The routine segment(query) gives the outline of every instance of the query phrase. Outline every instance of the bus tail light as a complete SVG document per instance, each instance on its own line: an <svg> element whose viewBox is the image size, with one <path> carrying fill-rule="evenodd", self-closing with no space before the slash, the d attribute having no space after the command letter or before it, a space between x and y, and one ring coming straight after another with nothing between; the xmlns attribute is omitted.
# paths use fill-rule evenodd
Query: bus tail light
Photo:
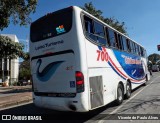
<svg viewBox="0 0 160 123"><path fill-rule="evenodd" d="M76 87L77 93L79 93L84 92L84 77L82 72L78 71L76 71Z"/></svg>

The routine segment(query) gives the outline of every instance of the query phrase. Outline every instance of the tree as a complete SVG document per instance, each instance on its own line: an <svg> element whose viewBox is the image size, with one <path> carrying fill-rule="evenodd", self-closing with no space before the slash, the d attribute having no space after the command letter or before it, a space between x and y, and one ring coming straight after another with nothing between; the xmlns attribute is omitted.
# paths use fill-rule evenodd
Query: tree
<svg viewBox="0 0 160 123"><path fill-rule="evenodd" d="M30 14L35 12L36 7L37 3L37 0L0 0L0 30L4 30L2 29L7 28L10 23L11 20L13 23L14 24L26 25L30 23L31 22L31 18L29 16ZM15 42L13 42L9 37L1 36L0 34L0 50L1 54L0 55L0 59L2 59L6 58L10 60L19 57L26 58L27 56L23 51L23 45L19 43Z"/></svg>
<svg viewBox="0 0 160 123"><path fill-rule="evenodd" d="M7 27L8 27L8 24L9 26L11 20L12 20L13 23L16 24L20 23L20 25L26 25L31 22L31 18L29 17L30 13L34 13L36 8L37 2L37 0L0 0L0 30L2 30ZM11 17L12 19L10 19Z"/></svg>
<svg viewBox="0 0 160 123"><path fill-rule="evenodd" d="M0 36L0 54L1 52L0 57L0 59L6 58L10 59L14 59L18 57L26 58L25 57L25 53L23 51L24 46L21 44L17 42L12 41L9 37L5 36Z"/></svg>
<svg viewBox="0 0 160 123"><path fill-rule="evenodd" d="M103 12L101 10L97 10L93 5L92 2L88 2L90 3L85 3L83 8L82 6L82 10L83 9L94 16L98 18L112 27L124 34L127 35L126 28L124 27L125 23L123 22L121 23L113 17L111 18L106 18L102 16Z"/></svg>
<svg viewBox="0 0 160 123"><path fill-rule="evenodd" d="M2 29L7 28L11 21L15 24L26 25L30 23L31 22L31 18L29 16L30 14L35 12L36 7L37 3L37 0L0 0L0 30L4 30ZM1 53L0 58L7 58L11 59L15 58L20 57L24 58L28 56L23 52L23 45L16 42L13 42L9 37L1 36L0 34L0 51Z"/></svg>
<svg viewBox="0 0 160 123"><path fill-rule="evenodd" d="M25 60L20 64L19 75L19 79L21 80L25 79L23 80L30 80L31 73L30 70L30 64L29 60Z"/></svg>
<svg viewBox="0 0 160 123"><path fill-rule="evenodd" d="M160 60L160 55L155 53L153 54L152 54L148 56L148 60L152 62L154 64L156 64L157 61Z"/></svg>
<svg viewBox="0 0 160 123"><path fill-rule="evenodd" d="M8 59L10 64L12 58L13 59L14 59L18 57L26 58L26 56L24 52L23 51L23 47L25 47L21 44L17 42L12 41L9 37L5 36L0 36L0 54L1 52L0 57L1 61L2 59L2 65L4 61L4 59ZM2 75L3 83L5 79L4 68L2 68ZM6 75L9 76L9 73Z"/></svg>
<svg viewBox="0 0 160 123"><path fill-rule="evenodd" d="M10 23L11 19L14 24L26 25L30 23L31 22L31 18L29 16L30 14L35 12L36 7L37 3L37 0L0 0L0 30L4 30L2 29L7 28ZM23 45L12 41L9 37L1 36L0 34L0 51L1 53L0 58L7 58L11 59L16 58L19 56L25 58L27 56L23 51Z"/></svg>
<svg viewBox="0 0 160 123"><path fill-rule="evenodd" d="M29 52L28 52L24 54L22 58L27 61L29 61L30 57Z"/></svg>
<svg viewBox="0 0 160 123"><path fill-rule="evenodd" d="M31 78L30 79L31 75L30 64L29 58L30 60L30 56L28 52L26 54L26 58L24 60L20 65L19 70L19 80L23 81L26 80L30 80ZM21 82L21 84L22 84L22 83Z"/></svg>

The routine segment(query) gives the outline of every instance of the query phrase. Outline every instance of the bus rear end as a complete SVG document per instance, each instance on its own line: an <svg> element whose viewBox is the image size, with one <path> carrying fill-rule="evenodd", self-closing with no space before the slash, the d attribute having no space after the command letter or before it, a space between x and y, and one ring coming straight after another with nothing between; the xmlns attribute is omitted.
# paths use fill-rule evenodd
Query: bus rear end
<svg viewBox="0 0 160 123"><path fill-rule="evenodd" d="M30 53L31 69L33 85L33 100L36 106L54 109L58 110L79 111L83 111L88 110L87 106L84 104L88 101L78 100L83 97L84 87L84 80L85 78L81 69L80 60L80 54L78 41L77 36L78 35L76 29L77 28L75 19L75 13L73 7L68 8L64 9L45 15L47 16L42 17L31 24L30 35Z"/></svg>

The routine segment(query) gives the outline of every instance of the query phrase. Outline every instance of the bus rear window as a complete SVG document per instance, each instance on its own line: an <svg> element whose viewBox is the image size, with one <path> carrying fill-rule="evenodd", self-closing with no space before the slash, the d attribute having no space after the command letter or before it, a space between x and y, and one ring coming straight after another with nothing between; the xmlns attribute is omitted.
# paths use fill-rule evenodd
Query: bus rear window
<svg viewBox="0 0 160 123"><path fill-rule="evenodd" d="M72 8L66 8L61 10L60 10L46 15L37 20L31 24L30 35L30 40L33 42L39 41L53 37L69 32L72 26Z"/></svg>

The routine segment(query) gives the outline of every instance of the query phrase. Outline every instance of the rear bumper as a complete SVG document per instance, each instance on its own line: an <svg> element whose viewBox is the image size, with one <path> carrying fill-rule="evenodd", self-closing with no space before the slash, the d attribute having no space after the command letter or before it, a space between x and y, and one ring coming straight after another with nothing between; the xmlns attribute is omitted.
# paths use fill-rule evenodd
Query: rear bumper
<svg viewBox="0 0 160 123"><path fill-rule="evenodd" d="M34 95L34 92L33 94L33 101L35 105L39 107L51 109L61 111L70 111L81 112L85 112L89 111L88 109L88 104L87 106L88 102L87 104L81 103L84 101L78 101L80 100L79 96L73 97L75 98L70 98L56 97L52 97L38 96Z"/></svg>

